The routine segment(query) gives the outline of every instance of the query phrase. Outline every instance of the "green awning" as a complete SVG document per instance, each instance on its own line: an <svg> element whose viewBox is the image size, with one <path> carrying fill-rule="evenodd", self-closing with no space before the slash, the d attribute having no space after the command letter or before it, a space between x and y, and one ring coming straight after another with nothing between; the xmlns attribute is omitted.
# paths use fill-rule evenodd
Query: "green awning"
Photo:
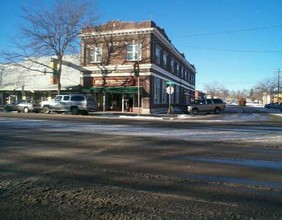
<svg viewBox="0 0 282 220"><path fill-rule="evenodd" d="M92 92L97 93L101 92L108 93L113 93L124 94L122 93L129 94L137 94L138 92L138 87L134 86L130 86L128 87L94 87L86 89L83 90L86 92ZM142 87L140 87L140 92L142 91Z"/></svg>

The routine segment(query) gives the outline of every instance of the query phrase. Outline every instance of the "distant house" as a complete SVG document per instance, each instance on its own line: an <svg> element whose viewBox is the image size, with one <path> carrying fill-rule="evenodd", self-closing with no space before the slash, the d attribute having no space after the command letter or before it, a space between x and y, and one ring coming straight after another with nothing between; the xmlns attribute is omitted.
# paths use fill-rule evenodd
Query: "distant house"
<svg viewBox="0 0 282 220"><path fill-rule="evenodd" d="M81 66L90 71L87 73L83 73L82 84L86 91L93 94L96 98L100 108L104 110L131 111L145 113L165 112L168 108L169 96L166 91L169 84L173 87L173 93L170 97L171 105L176 106L187 105L194 97L196 73L196 67L188 62L183 54L178 51L171 42L164 30L151 21L137 22L130 22L112 21L103 25L86 28L81 31ZM137 63L140 69L139 77L134 73L134 65ZM138 77L141 83L138 88ZM139 91L139 103L138 100L138 89Z"/></svg>
<svg viewBox="0 0 282 220"><path fill-rule="evenodd" d="M48 67L51 61L51 57L39 57L36 61L43 64L47 66L47 68L42 65L35 64L27 61L20 64L26 67L29 67L30 69L23 68L14 64L0 64L0 105L2 106L13 101L21 99L30 99L35 101L39 101L53 98L57 93L57 82L56 77L51 71ZM62 86L62 93L68 93L77 91L81 91L80 80L80 70L74 68L70 66L64 65L62 68L61 82ZM64 61L69 61L70 63L79 65L80 60L78 55L73 55L64 57Z"/></svg>
<svg viewBox="0 0 282 220"><path fill-rule="evenodd" d="M204 99L206 97L206 93L203 92L198 90L195 90L195 100L196 100Z"/></svg>

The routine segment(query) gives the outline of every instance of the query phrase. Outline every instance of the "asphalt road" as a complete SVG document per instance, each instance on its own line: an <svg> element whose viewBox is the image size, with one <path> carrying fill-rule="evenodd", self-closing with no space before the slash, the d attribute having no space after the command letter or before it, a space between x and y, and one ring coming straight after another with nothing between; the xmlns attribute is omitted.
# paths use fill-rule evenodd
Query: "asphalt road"
<svg viewBox="0 0 282 220"><path fill-rule="evenodd" d="M122 119L86 116L0 113L0 219L282 219L282 123L280 119L271 116L269 120L220 121L228 115L209 117L203 116L206 120L195 118L183 120L134 120L126 118Z"/></svg>

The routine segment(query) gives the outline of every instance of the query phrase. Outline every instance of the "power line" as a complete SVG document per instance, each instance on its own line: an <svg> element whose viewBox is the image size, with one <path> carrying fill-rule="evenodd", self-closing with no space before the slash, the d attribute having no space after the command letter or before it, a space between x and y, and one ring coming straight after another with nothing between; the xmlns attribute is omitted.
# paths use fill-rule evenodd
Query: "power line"
<svg viewBox="0 0 282 220"><path fill-rule="evenodd" d="M227 49L211 48L198 47L186 45L178 45L181 47L186 47L194 49L204 50L217 51L222 52L226 52L243 53L282 53L282 50L245 50L231 49Z"/></svg>
<svg viewBox="0 0 282 220"><path fill-rule="evenodd" d="M207 36L211 35L228 34L244 32L254 31L270 29L277 28L281 28L282 26L282 24L277 25L268 26L252 28L240 29L235 30L221 31L214 32L200 33L184 35L174 36L176 38L186 37L190 37Z"/></svg>

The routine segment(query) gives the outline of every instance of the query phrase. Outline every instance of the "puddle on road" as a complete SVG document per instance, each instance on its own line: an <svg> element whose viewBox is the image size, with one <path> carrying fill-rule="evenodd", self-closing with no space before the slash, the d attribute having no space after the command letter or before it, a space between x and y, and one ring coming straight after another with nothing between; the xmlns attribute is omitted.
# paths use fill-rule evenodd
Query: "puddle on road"
<svg viewBox="0 0 282 220"><path fill-rule="evenodd" d="M282 190L282 182L278 181L257 180L241 177L231 177L211 175L201 174L192 174L177 172L170 175L184 179L190 180L191 179L195 179L200 181L215 182L231 183L261 187L274 188ZM183 156L175 158L177 159L193 161L199 162L203 162L228 165L244 166L249 167L269 169L282 170L282 162L274 161L256 160L244 159L238 160L240 159L220 158L205 157L195 156Z"/></svg>
<svg viewBox="0 0 282 220"><path fill-rule="evenodd" d="M274 169L278 170L282 170L282 162L273 161L257 160L244 159L238 160L238 159L218 158L201 157L185 156L181 156L179 159L194 161L201 162L215 163L222 164L235 165L251 167L260 168Z"/></svg>

